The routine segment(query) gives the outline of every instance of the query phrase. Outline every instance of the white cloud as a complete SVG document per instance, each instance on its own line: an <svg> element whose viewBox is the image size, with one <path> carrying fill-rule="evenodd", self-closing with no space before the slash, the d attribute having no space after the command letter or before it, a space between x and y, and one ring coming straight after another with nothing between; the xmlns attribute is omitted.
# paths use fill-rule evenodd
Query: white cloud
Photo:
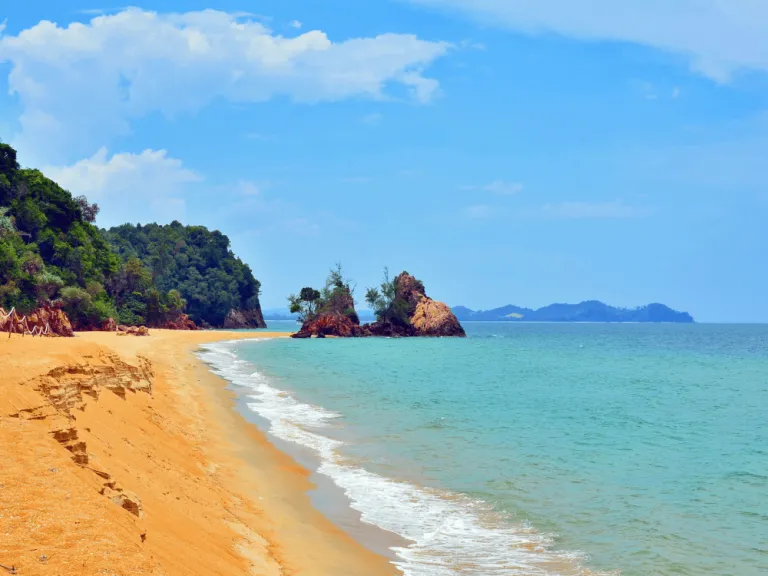
<svg viewBox="0 0 768 576"><path fill-rule="evenodd" d="M169 117L198 110L219 97L235 103L261 102L282 94L298 102L334 101L352 97L384 99L391 84L404 86L416 102L429 102L440 88L438 82L423 75L425 68L448 51L450 44L422 40L413 35L387 34L366 38L356 38L334 43L322 31L311 31L292 37L279 36L251 17L212 10L165 15L133 8L95 18L86 24L74 23L63 27L45 20L15 35L0 35L0 62L11 62L10 91L17 94L24 110L19 120L23 131L13 142L22 151L35 150L42 163L68 161L84 156L113 137L130 131L130 122L157 110ZM65 159L59 158L64 150L73 155Z"/></svg>
<svg viewBox="0 0 768 576"><path fill-rule="evenodd" d="M573 38L595 41L622 41L648 46L685 57L690 61L694 70L719 82L727 81L732 73L741 69L768 71L768 35L765 30L768 19L768 3L763 0L465 0L409 0L418 4L464 11L487 23L530 34L551 32Z"/></svg>
<svg viewBox="0 0 768 576"><path fill-rule="evenodd" d="M487 205L474 205L466 208L465 212L467 217L474 219L486 219L490 217L492 212L491 207Z"/></svg>
<svg viewBox="0 0 768 576"><path fill-rule="evenodd" d="M303 24L299 21L297 20L293 20L290 24L291 27L295 29L299 29L302 28Z"/></svg>
<svg viewBox="0 0 768 576"><path fill-rule="evenodd" d="M184 193L186 185L202 180L198 174L184 167L180 160L168 157L166 150L146 150L138 154L127 153L115 154L108 158L107 148L102 148L93 156L68 166L50 166L43 169L45 174L75 195L86 195L91 202L97 202L102 209L97 221L100 226L110 226L125 222L144 222L155 219L166 221L183 218L185 211ZM146 210L147 204L152 208L151 213Z"/></svg>
<svg viewBox="0 0 768 576"><path fill-rule="evenodd" d="M578 202L566 202L555 204L548 204L543 207L544 212L550 217L561 219L620 219L647 216L650 212L646 209L627 205L618 200L611 202L600 203Z"/></svg>

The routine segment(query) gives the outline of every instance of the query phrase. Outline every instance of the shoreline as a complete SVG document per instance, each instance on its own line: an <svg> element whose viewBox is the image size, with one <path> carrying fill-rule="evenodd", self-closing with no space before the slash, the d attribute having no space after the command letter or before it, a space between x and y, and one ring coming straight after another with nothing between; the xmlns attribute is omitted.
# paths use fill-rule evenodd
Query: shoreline
<svg viewBox="0 0 768 576"><path fill-rule="evenodd" d="M319 471L323 462L317 453L305 446L285 440L269 431L273 424L248 406L253 389L233 382L222 376L216 374L216 367L202 358L207 348L204 344L199 348L195 355L208 370L225 384L223 388L228 394L228 400L231 404L231 409L249 424L257 427L275 449L291 458L301 467L308 471L308 479L312 486L307 492L312 506L359 543L369 550L394 562L403 561L392 548L408 546L412 542L378 526L364 522L361 513L353 507L353 503L342 487L335 483L333 479ZM224 340L220 344L238 344L241 340ZM395 574L402 574L397 569Z"/></svg>
<svg viewBox="0 0 768 576"><path fill-rule="evenodd" d="M237 410L237 400L227 381L212 373L195 352L205 343L271 337L287 337L285 333L241 332L177 332L153 330L149 337L118 337L112 333L78 333L74 339L9 338L0 343L0 440L6 460L0 482L0 565L16 567L20 574L92 574L100 570L136 574L243 574L392 575L400 573L388 559L367 549L313 506L310 493L316 489L311 472L275 446L266 434Z"/></svg>

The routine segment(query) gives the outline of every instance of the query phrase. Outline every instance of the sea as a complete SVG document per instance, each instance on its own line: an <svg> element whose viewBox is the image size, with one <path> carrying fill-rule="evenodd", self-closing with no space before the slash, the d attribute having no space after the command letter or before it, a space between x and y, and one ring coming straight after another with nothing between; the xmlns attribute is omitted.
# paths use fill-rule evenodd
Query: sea
<svg viewBox="0 0 768 576"><path fill-rule="evenodd" d="M200 354L215 372L231 382L243 405L278 443L293 447L313 464L314 476L343 495L338 501L358 516L360 524L392 536L386 552L406 576L613 575L755 576L768 574L768 325L652 324L551 324L466 322L467 339L277 339L206 345ZM270 329L295 331L296 325L276 323Z"/></svg>

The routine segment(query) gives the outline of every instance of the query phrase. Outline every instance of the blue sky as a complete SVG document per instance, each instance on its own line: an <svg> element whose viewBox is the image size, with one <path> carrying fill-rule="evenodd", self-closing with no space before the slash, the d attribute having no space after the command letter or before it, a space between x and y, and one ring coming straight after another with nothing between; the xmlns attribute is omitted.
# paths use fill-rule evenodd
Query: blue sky
<svg viewBox="0 0 768 576"><path fill-rule="evenodd" d="M85 194L103 207L98 224L179 220L221 229L262 282L264 307L283 307L287 293L321 281L330 265L340 260L362 291L379 281L383 265L422 277L431 295L452 305L486 308L512 303L527 306L596 299L627 307L658 301L689 311L700 321L768 321L766 264L768 200L768 4L751 0L716 1L500 0L235 1L211 3L184 1L145 2L134 9L102 2L93 5L31 0L0 8L0 138L18 147L23 164L39 167L76 194Z"/></svg>

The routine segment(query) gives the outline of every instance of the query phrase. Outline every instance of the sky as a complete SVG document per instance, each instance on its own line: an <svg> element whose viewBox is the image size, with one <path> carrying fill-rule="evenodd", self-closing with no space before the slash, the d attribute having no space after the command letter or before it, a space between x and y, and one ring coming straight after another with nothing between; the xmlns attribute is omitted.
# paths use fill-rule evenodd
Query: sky
<svg viewBox="0 0 768 576"><path fill-rule="evenodd" d="M2 3L0 16L0 138L17 148L22 165L39 168L74 194L83 194L101 206L98 225L178 221L220 229L262 282L264 308L285 307L287 295L306 285L321 285L329 268L339 261L356 284L358 298L381 279L382 269L407 270L424 281L429 295L450 304L486 309L508 304L532 307L594 299L622 307L661 302L706 322L767 322L768 170L768 2L757 0L353 0L249 0L145 2L139 5L28 0Z"/></svg>

